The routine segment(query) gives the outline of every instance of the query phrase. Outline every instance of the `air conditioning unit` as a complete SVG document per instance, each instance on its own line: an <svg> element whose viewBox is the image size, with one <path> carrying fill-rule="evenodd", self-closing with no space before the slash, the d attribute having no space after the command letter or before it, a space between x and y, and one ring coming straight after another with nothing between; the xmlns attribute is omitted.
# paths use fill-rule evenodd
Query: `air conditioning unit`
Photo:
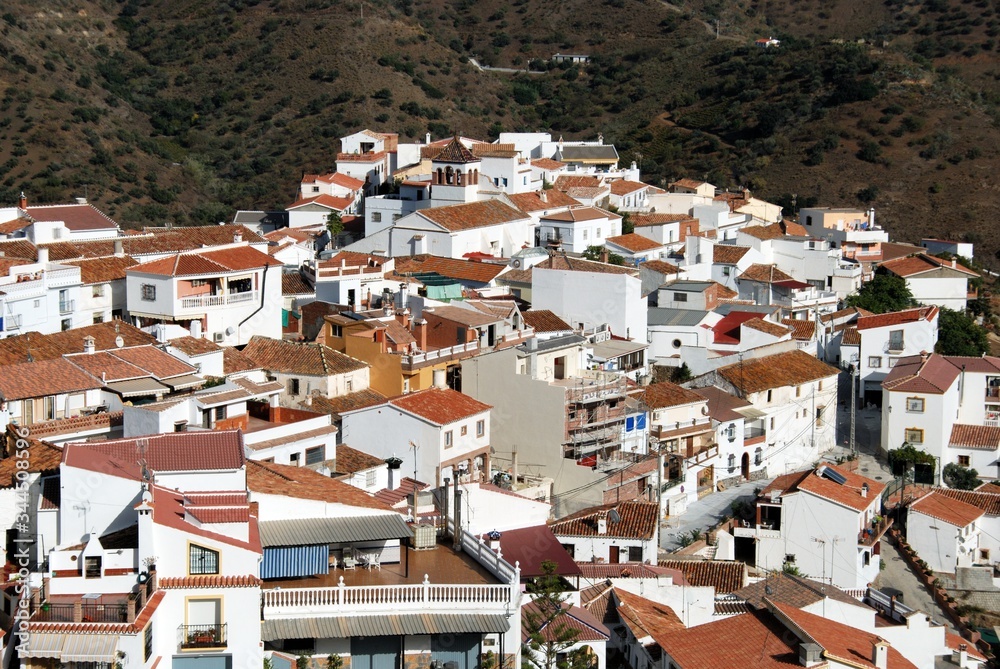
<svg viewBox="0 0 1000 669"><path fill-rule="evenodd" d="M217 333L213 333L213 341L216 343L222 343L224 340L224 333L220 332L215 332Z"/></svg>

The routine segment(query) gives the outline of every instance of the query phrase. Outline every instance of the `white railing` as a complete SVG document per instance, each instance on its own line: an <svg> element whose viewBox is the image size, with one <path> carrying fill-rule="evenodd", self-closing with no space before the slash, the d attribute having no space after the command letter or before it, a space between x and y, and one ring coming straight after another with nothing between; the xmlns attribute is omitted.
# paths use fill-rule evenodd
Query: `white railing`
<svg viewBox="0 0 1000 669"><path fill-rule="evenodd" d="M739 537L762 538L770 538L777 539L781 538L781 534L780 530L768 529L761 527L734 527L734 536Z"/></svg>
<svg viewBox="0 0 1000 669"><path fill-rule="evenodd" d="M481 537L477 537L462 529L462 547L464 551L478 562L498 579L506 583L517 583L520 579L520 572L519 568L508 563L502 556L502 552L498 547L495 552Z"/></svg>
<svg viewBox="0 0 1000 669"><path fill-rule="evenodd" d="M51 287L57 287L81 283L80 271L77 267L57 270L47 270L44 275L47 285Z"/></svg>
<svg viewBox="0 0 1000 669"><path fill-rule="evenodd" d="M67 299L59 302L59 310L60 314L66 314L75 311L75 300Z"/></svg>
<svg viewBox="0 0 1000 669"><path fill-rule="evenodd" d="M402 356L402 364L408 366L418 365L436 360L447 358L453 355L459 355L463 353L477 350L479 346L478 340L474 340L463 344L458 344L450 347L428 351L423 353Z"/></svg>
<svg viewBox="0 0 1000 669"><path fill-rule="evenodd" d="M519 592L519 585L430 584L426 574L423 583L410 585L376 586L345 586L342 576L338 586L315 588L279 588L262 591L263 613L265 619L310 615L329 616L365 613L379 613L470 610L488 610L507 611L518 604L513 600Z"/></svg>
<svg viewBox="0 0 1000 669"><path fill-rule="evenodd" d="M210 295L181 298L181 308L185 309L196 308L200 308L254 302L258 299L258 291L246 291L248 292L231 293L224 295Z"/></svg>

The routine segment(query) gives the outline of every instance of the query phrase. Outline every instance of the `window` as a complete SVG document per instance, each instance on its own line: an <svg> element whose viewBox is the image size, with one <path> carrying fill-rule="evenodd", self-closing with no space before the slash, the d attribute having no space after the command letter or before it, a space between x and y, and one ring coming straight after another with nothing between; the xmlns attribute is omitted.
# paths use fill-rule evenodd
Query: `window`
<svg viewBox="0 0 1000 669"><path fill-rule="evenodd" d="M769 430L773 431L775 428L775 420L772 416L770 419L769 426Z"/></svg>
<svg viewBox="0 0 1000 669"><path fill-rule="evenodd" d="M467 426L463 425L460 429L460 435L462 436L466 436L468 431Z"/></svg>
<svg viewBox="0 0 1000 669"><path fill-rule="evenodd" d="M731 275L731 269L733 269L729 266L723 266L722 271L723 276L727 277Z"/></svg>
<svg viewBox="0 0 1000 669"><path fill-rule="evenodd" d="M769 389L767 392L767 402L771 403L773 395L773 390Z"/></svg>
<svg viewBox="0 0 1000 669"><path fill-rule="evenodd" d="M288 380L288 390L289 394L294 395L298 395L300 387L299 380L294 378Z"/></svg>
<svg viewBox="0 0 1000 669"><path fill-rule="evenodd" d="M602 234L601 228L599 227L597 227L595 231L595 238L600 238Z"/></svg>
<svg viewBox="0 0 1000 669"><path fill-rule="evenodd" d="M377 223L381 222L382 218L382 216L381 212L372 212L372 221L376 223Z"/></svg>
<svg viewBox="0 0 1000 669"><path fill-rule="evenodd" d="M628 562L643 562L643 551L641 546L629 546L628 549Z"/></svg>
<svg viewBox="0 0 1000 669"><path fill-rule="evenodd" d="M94 324L104 323L104 314L100 312L94 312L92 319Z"/></svg>
<svg viewBox="0 0 1000 669"><path fill-rule="evenodd" d="M104 297L105 293L105 284L97 284L92 287L92 297L97 298Z"/></svg>
<svg viewBox="0 0 1000 669"><path fill-rule="evenodd" d="M350 378L345 381L345 389L346 393L350 393L353 392L353 382Z"/></svg>
<svg viewBox="0 0 1000 669"><path fill-rule="evenodd" d="M343 336L343 330L341 325L335 324L330 324L331 332L331 336L339 338Z"/></svg>
<svg viewBox="0 0 1000 669"><path fill-rule="evenodd" d="M61 330L66 331L72 329L72 319L68 318L61 321Z"/></svg>
<svg viewBox="0 0 1000 669"><path fill-rule="evenodd" d="M189 574L194 575L219 574L219 552L202 547L194 544L190 544L189 549Z"/></svg>
<svg viewBox="0 0 1000 669"><path fill-rule="evenodd" d="M800 397L801 395L801 386L796 386L795 391L795 395L796 397Z"/></svg>
<svg viewBox="0 0 1000 669"><path fill-rule="evenodd" d="M910 413L923 413L925 409L925 402L924 398L912 397L906 399L906 411Z"/></svg>
<svg viewBox="0 0 1000 669"><path fill-rule="evenodd" d="M907 428L905 431L905 440L912 444L923 444L924 430L915 428Z"/></svg>
<svg viewBox="0 0 1000 669"><path fill-rule="evenodd" d="M806 219L806 224L807 226L811 226L813 223L813 221L812 216L807 216Z"/></svg>
<svg viewBox="0 0 1000 669"><path fill-rule="evenodd" d="M366 487L371 488L376 485L376 471L373 469L365 472L365 483Z"/></svg>
<svg viewBox="0 0 1000 669"><path fill-rule="evenodd" d="M575 544L561 544L564 550L568 553L571 558L575 556Z"/></svg>
<svg viewBox="0 0 1000 669"><path fill-rule="evenodd" d="M762 448L759 447L755 449L754 462L755 466L758 466L762 464Z"/></svg>
<svg viewBox="0 0 1000 669"><path fill-rule="evenodd" d="M156 286L151 284L141 284L141 299L144 301L156 301Z"/></svg>
<svg viewBox="0 0 1000 669"><path fill-rule="evenodd" d="M825 407L821 406L816 408L815 423L817 427L821 426L822 422L822 416L824 408Z"/></svg>
<svg viewBox="0 0 1000 669"><path fill-rule="evenodd" d="M588 238L588 230L584 229L582 232L582 238L583 240L587 240Z"/></svg>
<svg viewBox="0 0 1000 669"><path fill-rule="evenodd" d="M299 466L300 462L300 453L296 452L289 455L289 464L293 466Z"/></svg>
<svg viewBox="0 0 1000 669"><path fill-rule="evenodd" d="M445 448L451 448L453 444L453 431L450 430L445 432L444 439Z"/></svg>
<svg viewBox="0 0 1000 669"><path fill-rule="evenodd" d="M306 465L318 464L324 460L324 450L322 446L305 449L305 459Z"/></svg>
<svg viewBox="0 0 1000 669"><path fill-rule="evenodd" d="M674 292L673 297L674 301L679 302L688 302L688 297L686 293L682 293Z"/></svg>
<svg viewBox="0 0 1000 669"><path fill-rule="evenodd" d="M965 455L957 456L957 464L963 467L970 467L970 456Z"/></svg>
<svg viewBox="0 0 1000 669"><path fill-rule="evenodd" d="M312 186L312 192L314 193L318 193L320 190L319 186Z"/></svg>
<svg viewBox="0 0 1000 669"><path fill-rule="evenodd" d="M221 406L215 407L215 419L216 421L225 419L227 414L227 408L225 404Z"/></svg>
<svg viewBox="0 0 1000 669"><path fill-rule="evenodd" d="M149 661L152 654L153 638L153 626L150 622L144 630L144 661Z"/></svg>
<svg viewBox="0 0 1000 669"><path fill-rule="evenodd" d="M904 330L896 330L894 331L890 331L889 346L889 351L902 351L904 348Z"/></svg>
<svg viewBox="0 0 1000 669"><path fill-rule="evenodd" d="M894 367L898 361L900 359L896 358L887 358L887 367L890 369Z"/></svg>
<svg viewBox="0 0 1000 669"><path fill-rule="evenodd" d="M868 361L868 366L871 368L876 369L881 367L881 356L869 356Z"/></svg>
<svg viewBox="0 0 1000 669"><path fill-rule="evenodd" d="M476 424L476 437L483 437L485 434L485 420L479 420Z"/></svg>
<svg viewBox="0 0 1000 669"><path fill-rule="evenodd" d="M102 556L84 557L84 574L85 578L102 578Z"/></svg>

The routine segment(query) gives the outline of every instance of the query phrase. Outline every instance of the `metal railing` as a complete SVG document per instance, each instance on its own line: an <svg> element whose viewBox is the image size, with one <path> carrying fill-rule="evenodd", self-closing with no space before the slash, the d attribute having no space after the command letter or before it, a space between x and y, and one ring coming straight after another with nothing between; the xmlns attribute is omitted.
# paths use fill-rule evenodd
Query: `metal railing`
<svg viewBox="0 0 1000 669"><path fill-rule="evenodd" d="M221 306L251 302L255 302L259 296L258 291L248 291L244 292L230 293L223 295L211 295L188 297L181 298L181 308L185 309L196 308L201 308L213 306Z"/></svg>
<svg viewBox="0 0 1000 669"><path fill-rule="evenodd" d="M869 547L878 542L888 529L893 525L893 520L885 516L880 522L868 528L863 529L859 532L858 541L859 545Z"/></svg>
<svg viewBox="0 0 1000 669"><path fill-rule="evenodd" d="M42 622L59 622L70 623L74 622L93 623L117 623L128 622L128 611L127 604L123 602L114 604L47 603L43 603L31 618L35 621ZM75 613L79 609L79 616Z"/></svg>
<svg viewBox="0 0 1000 669"><path fill-rule="evenodd" d="M73 312L75 309L75 300L69 299L67 300L61 300L59 303L59 310L60 314L65 314Z"/></svg>
<svg viewBox="0 0 1000 669"><path fill-rule="evenodd" d="M179 625L178 630L178 643L181 649L220 648L227 646L227 623L217 623L215 624L191 625Z"/></svg>

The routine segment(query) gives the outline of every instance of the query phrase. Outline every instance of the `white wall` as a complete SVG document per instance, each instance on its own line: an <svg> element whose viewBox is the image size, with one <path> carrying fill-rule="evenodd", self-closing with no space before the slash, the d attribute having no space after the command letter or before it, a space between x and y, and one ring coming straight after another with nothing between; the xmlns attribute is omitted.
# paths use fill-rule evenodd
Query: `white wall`
<svg viewBox="0 0 1000 669"><path fill-rule="evenodd" d="M628 274L611 274L545 269L535 267L532 273L532 304L534 309L548 309L561 316L573 326L582 321L588 329L605 323L609 324L614 335L639 341L646 342L647 305L641 291L641 280Z"/></svg>
<svg viewBox="0 0 1000 669"><path fill-rule="evenodd" d="M924 560L933 571L954 574L957 566L971 566L973 560L978 558L980 532L978 520L963 529L923 514L917 509L910 508L907 518L907 540L920 558Z"/></svg>

